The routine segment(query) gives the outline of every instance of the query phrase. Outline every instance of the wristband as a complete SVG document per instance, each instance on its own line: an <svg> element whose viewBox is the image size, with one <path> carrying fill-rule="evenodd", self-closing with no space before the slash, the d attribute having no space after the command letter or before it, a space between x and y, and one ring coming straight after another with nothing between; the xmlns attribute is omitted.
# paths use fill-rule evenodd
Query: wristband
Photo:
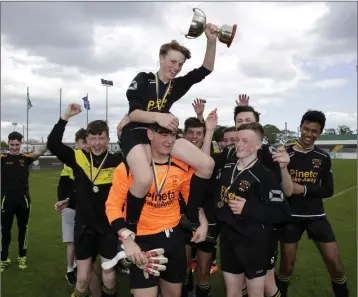
<svg viewBox="0 0 358 297"><path fill-rule="evenodd" d="M128 238L129 236L132 237L133 241L135 237L135 234L131 231L128 229L126 229L124 230L121 232L120 232L119 236L119 240L123 241L124 240Z"/></svg>

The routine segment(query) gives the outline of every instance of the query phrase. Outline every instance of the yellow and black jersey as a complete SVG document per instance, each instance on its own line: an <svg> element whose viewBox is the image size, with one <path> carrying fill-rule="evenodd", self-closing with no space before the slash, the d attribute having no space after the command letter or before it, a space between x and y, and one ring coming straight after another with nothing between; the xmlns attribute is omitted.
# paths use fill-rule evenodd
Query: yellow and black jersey
<svg viewBox="0 0 358 297"><path fill-rule="evenodd" d="M137 109L148 111L168 113L172 105L187 93L194 84L198 83L212 72L202 66L189 72L183 76L175 78L167 84L165 84L153 73L140 72L132 81L126 93L127 98L129 102L129 113ZM159 94L157 94L157 87L159 90ZM164 99L157 100L157 97Z"/></svg>
<svg viewBox="0 0 358 297"><path fill-rule="evenodd" d="M9 193L9 194L14 193L28 193L29 189L29 167L33 161L33 155L20 153L16 155L10 154L1 154L1 189L2 195Z"/></svg>
<svg viewBox="0 0 358 297"><path fill-rule="evenodd" d="M74 186L74 179L73 170L69 166L65 166L61 172L61 177L60 175L59 183L57 189L58 197L58 201L60 201L64 200L68 198L70 199L68 207L74 209L75 209L75 194L76 192Z"/></svg>
<svg viewBox="0 0 358 297"><path fill-rule="evenodd" d="M112 183L112 179L114 170L122 161L122 155L109 153L108 151L98 156L96 156L84 150L75 150L63 144L62 140L67 121L60 119L51 132L49 136L47 145L50 151L59 158L59 159L73 170L74 186L76 193L76 224L90 226L95 229L110 228L105 212L105 205ZM91 159L93 163L93 172L91 172Z"/></svg>
<svg viewBox="0 0 358 297"><path fill-rule="evenodd" d="M330 155L315 146L310 151L303 151L295 141L290 141L285 144L285 148L290 157L290 162L288 165L288 170L293 181L294 182L305 186L305 194L293 195L289 198L290 207L291 205L292 216L303 217L309 217L324 216L325 214L324 207L321 199L326 198L330 198L334 193L334 187L331 160Z"/></svg>

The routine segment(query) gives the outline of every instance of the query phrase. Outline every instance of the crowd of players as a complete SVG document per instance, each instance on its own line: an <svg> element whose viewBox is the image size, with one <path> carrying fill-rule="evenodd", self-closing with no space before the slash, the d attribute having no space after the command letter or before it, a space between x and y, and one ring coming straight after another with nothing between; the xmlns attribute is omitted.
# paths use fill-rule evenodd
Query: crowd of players
<svg viewBox="0 0 358 297"><path fill-rule="evenodd" d="M273 297L288 296L289 279L292 275L296 256L297 245L304 231L315 243L327 267L335 297L349 296L346 280L334 234L324 212L322 199L333 196L333 178L330 156L313 145L324 129L326 119L322 112L310 110L303 115L300 125L301 137L276 148L262 143L264 131L259 122L259 113L250 105L247 95L240 96L234 111L234 126L225 130L221 141L217 145L212 138L218 122L217 110L212 110L204 121L203 113L205 105L201 99L192 103L198 116L185 120L183 135L178 131L179 121L170 111L172 105L213 71L217 43L216 26L208 24L206 28L207 46L202 66L181 77L176 77L187 59L191 57L190 51L175 41L162 45L160 49L160 70L155 73L139 73L133 80L126 93L129 103L129 112L117 126L121 151L113 154L108 152L109 128L105 121L97 120L77 132L75 137L77 148L73 149L63 144L62 139L68 120L82 111L79 104L70 104L49 135L46 146L31 154L20 154L22 135L16 131L9 135L9 154L1 155L2 174L1 201L2 214L1 218L2 236L1 271L11 264L8 254L13 216L17 216L19 231L19 256L17 260L20 269L27 268L27 227L31 205L28 184L29 164L48 149L66 165L61 175L58 190L59 200L54 207L62 212L63 241L67 243L68 266L66 276L69 283L74 285L73 297L117 297L116 278L118 267L128 265L131 290L135 297L187 297L192 288L192 248L196 249L196 281L195 292L197 297L211 296L210 277L218 246L227 296ZM110 265L116 258L119 249L124 250L126 258L117 265ZM274 272L280 242L280 267ZM98 255L102 264L102 269L95 263Z"/></svg>

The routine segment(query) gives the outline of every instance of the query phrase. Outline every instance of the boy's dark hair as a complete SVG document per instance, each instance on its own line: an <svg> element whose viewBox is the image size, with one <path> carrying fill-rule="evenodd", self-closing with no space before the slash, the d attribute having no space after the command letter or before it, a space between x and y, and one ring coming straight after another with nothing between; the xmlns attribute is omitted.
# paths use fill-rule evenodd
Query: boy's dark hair
<svg viewBox="0 0 358 297"><path fill-rule="evenodd" d="M109 137L109 128L106 121L100 120L97 120L90 122L87 127L87 131L88 135L90 134L94 135L98 135L102 133L104 130L106 133L107 137Z"/></svg>
<svg viewBox="0 0 358 297"><path fill-rule="evenodd" d="M76 132L75 137L75 142L76 142L81 139L82 140L86 140L86 138L88 135L87 130L83 128L82 128Z"/></svg>
<svg viewBox="0 0 358 297"><path fill-rule="evenodd" d="M300 126L301 128L304 122L305 121L309 122L318 123L321 127L321 132L322 132L325 126L326 118L324 113L320 111L316 110L308 110L302 117Z"/></svg>
<svg viewBox="0 0 358 297"><path fill-rule="evenodd" d="M233 132L237 131L237 128L234 126L230 126L232 127L228 127L224 129L223 129L222 133L223 131L223 135L224 134L228 132Z"/></svg>
<svg viewBox="0 0 358 297"><path fill-rule="evenodd" d="M249 106L236 106L234 110L234 121L236 121L236 118L239 113L246 112L252 112L254 115L256 122L259 122L259 113L256 111L255 111L253 107Z"/></svg>
<svg viewBox="0 0 358 297"><path fill-rule="evenodd" d="M189 128L201 128L202 126L204 134L205 134L206 130L205 123L199 120L198 118L194 117L190 117L186 119L184 123L184 134L186 134Z"/></svg>
<svg viewBox="0 0 358 297"><path fill-rule="evenodd" d="M221 142L222 141L224 137L224 134L227 132L232 132L237 131L236 127L234 126L230 126L232 127L228 127L224 128L221 132L220 130L219 138Z"/></svg>
<svg viewBox="0 0 358 297"><path fill-rule="evenodd" d="M15 140L19 140L17 141L22 142L23 138L23 135L21 133L14 131L15 132L11 132L8 136L8 141Z"/></svg>
<svg viewBox="0 0 358 297"><path fill-rule="evenodd" d="M160 55L165 57L170 50L177 51L181 53L185 56L186 59L190 59L191 57L191 53L189 49L179 44L176 40L173 40L169 43L163 44L160 48Z"/></svg>
<svg viewBox="0 0 358 297"><path fill-rule="evenodd" d="M260 139L263 139L264 134L264 130L261 124L257 122L251 122L253 123L244 124L240 125L237 129L237 131L247 130L251 130L260 135Z"/></svg>
<svg viewBox="0 0 358 297"><path fill-rule="evenodd" d="M172 131L168 129L163 127L156 123L154 123L149 125L149 129L160 134L171 134L172 132Z"/></svg>

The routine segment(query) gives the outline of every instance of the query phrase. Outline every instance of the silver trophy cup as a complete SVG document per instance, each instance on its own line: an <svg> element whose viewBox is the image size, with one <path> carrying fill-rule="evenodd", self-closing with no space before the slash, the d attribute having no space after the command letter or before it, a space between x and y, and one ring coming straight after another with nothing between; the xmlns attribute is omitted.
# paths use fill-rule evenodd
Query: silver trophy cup
<svg viewBox="0 0 358 297"><path fill-rule="evenodd" d="M199 37L205 30L207 23L206 17L205 13L201 10L197 8L193 8L194 13L188 33L184 36L189 39L193 39ZM219 41L227 45L228 49L230 47L233 40L235 36L237 28L236 24L232 25L234 26L224 25L221 28L215 32L218 34Z"/></svg>

